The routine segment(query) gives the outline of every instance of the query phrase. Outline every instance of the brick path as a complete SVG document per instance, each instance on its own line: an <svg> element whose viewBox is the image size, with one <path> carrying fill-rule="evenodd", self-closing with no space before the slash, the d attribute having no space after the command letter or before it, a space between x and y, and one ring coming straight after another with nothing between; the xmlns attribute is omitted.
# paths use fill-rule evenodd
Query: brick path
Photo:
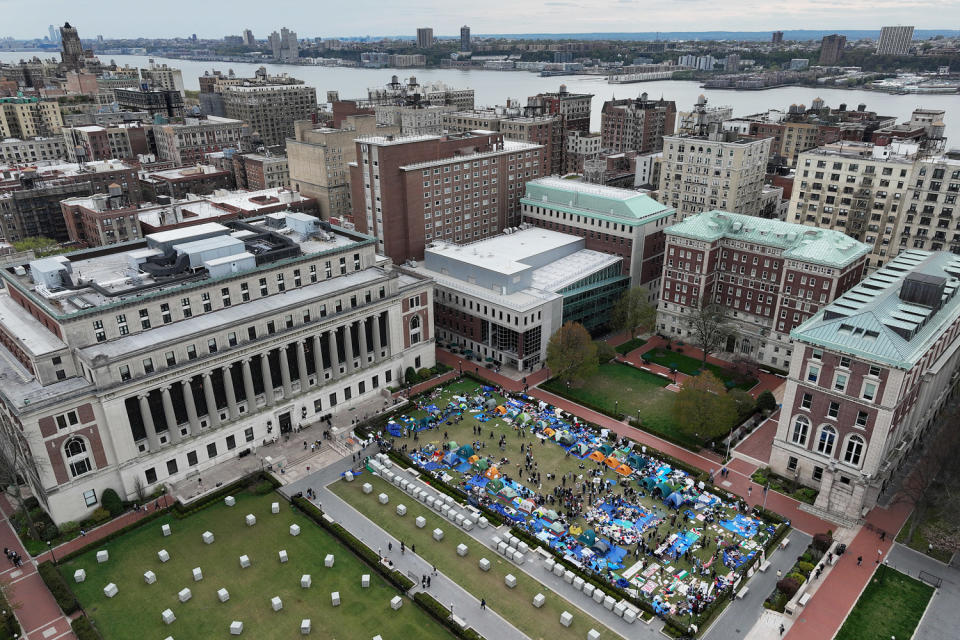
<svg viewBox="0 0 960 640"><path fill-rule="evenodd" d="M737 444L732 453L733 458L737 458L739 454L759 463L768 464L770 459L773 439L776 434L779 410L777 410L744 440Z"/></svg>

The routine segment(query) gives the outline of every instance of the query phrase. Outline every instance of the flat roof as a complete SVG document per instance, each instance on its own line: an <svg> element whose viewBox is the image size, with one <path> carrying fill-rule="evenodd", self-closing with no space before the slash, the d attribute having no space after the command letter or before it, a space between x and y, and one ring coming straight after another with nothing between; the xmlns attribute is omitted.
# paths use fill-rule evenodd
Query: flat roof
<svg viewBox="0 0 960 640"><path fill-rule="evenodd" d="M451 162L462 162L471 161L477 159L501 155L505 153L521 152L539 149L543 149L543 145L508 140L504 140L502 144L502 148L488 151L482 151L470 154L460 155L454 155L435 160L401 166L399 170L417 170L438 165L447 164ZM494 132L483 132L486 133L496 133Z"/></svg>
<svg viewBox="0 0 960 640"><path fill-rule="evenodd" d="M559 232L535 227L508 234L502 234L464 245L441 241L428 245L426 252L505 275L509 275L530 269L529 265L523 262L534 256L564 247L582 244L582 238Z"/></svg>

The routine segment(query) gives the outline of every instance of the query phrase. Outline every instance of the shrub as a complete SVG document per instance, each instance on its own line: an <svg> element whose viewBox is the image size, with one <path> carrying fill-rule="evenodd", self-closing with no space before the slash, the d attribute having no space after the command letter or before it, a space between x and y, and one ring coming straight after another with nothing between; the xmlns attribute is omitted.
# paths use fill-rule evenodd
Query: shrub
<svg viewBox="0 0 960 640"><path fill-rule="evenodd" d="M79 609L79 604L68 584L59 571L51 562L45 561L38 566L38 571L42 579L60 607L67 616Z"/></svg>
<svg viewBox="0 0 960 640"><path fill-rule="evenodd" d="M438 601L430 595L424 592L417 592L414 596L415 602L423 609L442 624L452 631L455 636L467 640L483 640L483 637L473 629L464 629L452 621L449 610Z"/></svg>
<svg viewBox="0 0 960 640"><path fill-rule="evenodd" d="M617 352L608 342L601 340L595 341L597 348L597 356L598 364L604 364L616 357Z"/></svg>
<svg viewBox="0 0 960 640"><path fill-rule="evenodd" d="M71 622L72 629L78 640L101 640L101 636L97 631L88 617L82 615Z"/></svg>
<svg viewBox="0 0 960 640"><path fill-rule="evenodd" d="M775 396L768 389L767 391L762 392L757 399L757 408L762 411L766 411L771 412L775 410L777 406L777 402Z"/></svg>
<svg viewBox="0 0 960 640"><path fill-rule="evenodd" d="M413 384L418 381L418 377L415 369L411 366L406 368L404 375L404 380L406 384Z"/></svg>
<svg viewBox="0 0 960 640"><path fill-rule="evenodd" d="M427 368L421 368L417 373L420 380L426 380L432 377L433 373L431 369Z"/></svg>
<svg viewBox="0 0 960 640"><path fill-rule="evenodd" d="M794 571L787 575L787 579L791 579L795 581L800 585L801 585L806 581L806 577L800 573Z"/></svg>
<svg viewBox="0 0 960 640"><path fill-rule="evenodd" d="M810 551L808 550L802 555L798 558L798 563L801 562L807 563L811 562L812 558Z"/></svg>
<svg viewBox="0 0 960 640"><path fill-rule="evenodd" d="M60 532L62 536L69 537L74 535L78 532L80 527L78 522L73 521L69 521L62 523L59 527Z"/></svg>
<svg viewBox="0 0 960 640"><path fill-rule="evenodd" d="M777 582L777 589L786 596L788 600L794 596L799 588L800 583L791 576L787 576Z"/></svg>
<svg viewBox="0 0 960 640"><path fill-rule="evenodd" d="M120 498L116 491L111 488L108 488L102 492L101 499L102 507L108 511L111 517L115 517L123 513L124 509L123 501Z"/></svg>
<svg viewBox="0 0 960 640"><path fill-rule="evenodd" d="M266 495L274 491L274 485L266 480L262 480L251 486L250 492L254 494L259 496Z"/></svg>
<svg viewBox="0 0 960 640"><path fill-rule="evenodd" d="M813 571L814 567L813 563L801 561L796 564L796 569L804 575L809 576L812 571Z"/></svg>
<svg viewBox="0 0 960 640"><path fill-rule="evenodd" d="M95 510L91 515L89 520L93 525L100 524L107 521L111 518L110 512L102 507Z"/></svg>
<svg viewBox="0 0 960 640"><path fill-rule="evenodd" d="M829 534L823 533L819 533L814 536L812 543L813 547L822 553L825 553L829 548L832 543L832 538Z"/></svg>

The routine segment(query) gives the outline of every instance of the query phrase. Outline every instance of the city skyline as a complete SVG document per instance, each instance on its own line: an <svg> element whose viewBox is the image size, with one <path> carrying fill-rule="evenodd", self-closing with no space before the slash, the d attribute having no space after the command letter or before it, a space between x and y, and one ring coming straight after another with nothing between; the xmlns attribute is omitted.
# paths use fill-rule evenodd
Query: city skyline
<svg viewBox="0 0 960 640"><path fill-rule="evenodd" d="M296 24L302 37L398 36L415 34L418 27L431 26L438 37L458 37L460 27L467 23L474 34L572 33L569 25L576 25L578 33L622 33L633 19L644 32L689 30L689 12L708 7L707 0L683 0L666 5L645 0L546 0L520 5L497 0L480 15L470 15L434 0L418 0L405 4L401 20L382 9L382 5L371 0L359 0L351 5L352 12L317 12L314 25L299 3L281 1L270 5L269 13L248 0L230 3L212 2L195 5L192 17L199 26L185 29L181 14L159 14L146 21L131 21L123 3L113 0L98 3L99 12L77 15L77 5L59 0L50 1L44 12L23 11L29 6L22 0L0 0L0 14L4 15L4 29L0 37L29 38L45 35L53 15L84 26L85 37L132 38L180 37L194 33L203 38L218 38L250 28L256 33L266 33L280 24ZM877 29L886 25L911 24L921 30L944 22L949 16L960 17L960 1L915 0L904 2L888 0L841 2L837 0L806 0L790 3L776 3L748 0L709 17L711 30L749 30L836 29L840 28ZM503 21L492 16L511 15L513 28L504 28Z"/></svg>

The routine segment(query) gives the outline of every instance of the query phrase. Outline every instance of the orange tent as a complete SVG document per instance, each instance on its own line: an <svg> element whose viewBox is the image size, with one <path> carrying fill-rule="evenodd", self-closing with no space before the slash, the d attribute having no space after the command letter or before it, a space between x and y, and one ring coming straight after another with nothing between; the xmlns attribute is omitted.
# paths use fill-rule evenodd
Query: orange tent
<svg viewBox="0 0 960 640"><path fill-rule="evenodd" d="M634 471L630 467L622 463L615 471L619 474L623 476L628 476Z"/></svg>
<svg viewBox="0 0 960 640"><path fill-rule="evenodd" d="M495 410L497 413L501 415L506 414L507 410L501 405L502 406L497 406Z"/></svg>
<svg viewBox="0 0 960 640"><path fill-rule="evenodd" d="M605 461L604 460L604 454L598 451L594 451L589 456L588 455L589 459L599 462Z"/></svg>
<svg viewBox="0 0 960 640"><path fill-rule="evenodd" d="M468 461L471 465L473 464L479 460L479 456L478 455L474 455L469 458L468 457Z"/></svg>
<svg viewBox="0 0 960 640"><path fill-rule="evenodd" d="M498 468L493 466L488 468L484 475L489 479L493 480L499 478L500 474Z"/></svg>
<svg viewBox="0 0 960 640"><path fill-rule="evenodd" d="M613 456L609 456L611 457L606 458L605 463L610 469L615 469L623 464L618 459Z"/></svg>
<svg viewBox="0 0 960 640"><path fill-rule="evenodd" d="M551 437L557 432L551 428L548 427L544 429L544 433L547 437Z"/></svg>

